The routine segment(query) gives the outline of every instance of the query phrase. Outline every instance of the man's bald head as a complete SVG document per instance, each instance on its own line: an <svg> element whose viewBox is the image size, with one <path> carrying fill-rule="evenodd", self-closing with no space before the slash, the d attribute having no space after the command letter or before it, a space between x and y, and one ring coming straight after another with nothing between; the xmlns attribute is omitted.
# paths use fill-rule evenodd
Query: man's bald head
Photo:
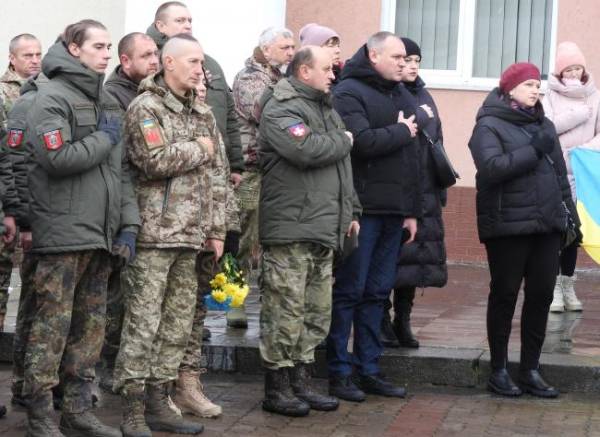
<svg viewBox="0 0 600 437"><path fill-rule="evenodd" d="M162 62L165 76L165 80L171 89L178 94L184 95L190 90L194 89L204 78L203 66L204 60L204 54L201 45L195 38L188 34L180 34L172 37L164 44L162 51Z"/></svg>
<svg viewBox="0 0 600 437"><path fill-rule="evenodd" d="M297 51L288 68L289 73L298 80L313 88L323 92L328 93L330 89L331 83L335 77L332 70L332 56L331 52L321 47L315 46L305 46Z"/></svg>

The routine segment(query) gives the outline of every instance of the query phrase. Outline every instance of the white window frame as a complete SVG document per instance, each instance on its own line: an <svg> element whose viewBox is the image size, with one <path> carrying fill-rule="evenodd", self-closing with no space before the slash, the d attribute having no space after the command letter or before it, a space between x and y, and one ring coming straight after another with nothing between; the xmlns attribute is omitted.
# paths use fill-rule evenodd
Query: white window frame
<svg viewBox="0 0 600 437"><path fill-rule="evenodd" d="M472 77L476 10L476 0L460 0L459 13L459 25L457 43L457 70L420 69L420 74L427 84L428 88L489 91L498 85L498 78ZM395 32L396 0L382 0L381 30ZM551 23L551 35L549 59L549 75L553 70L556 46L559 0L553 0ZM542 83L542 89L547 88L545 79Z"/></svg>

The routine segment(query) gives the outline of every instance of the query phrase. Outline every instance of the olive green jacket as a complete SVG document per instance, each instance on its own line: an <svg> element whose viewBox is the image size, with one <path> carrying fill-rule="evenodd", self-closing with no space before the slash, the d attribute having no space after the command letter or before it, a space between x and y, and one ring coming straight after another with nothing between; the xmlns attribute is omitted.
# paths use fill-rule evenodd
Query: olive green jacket
<svg viewBox="0 0 600 437"><path fill-rule="evenodd" d="M97 129L98 121L102 112L109 118L122 118L122 113L117 103L103 91L103 75L90 70L69 54L63 43L59 42L51 47L42 62L42 71L50 81L39 89L27 117L25 136L33 152L28 158L30 201L29 208L31 229L33 234L33 251L40 253L58 253L85 250L102 249L111 250L113 240L120 230L137 231L140 219L121 143L112 146L108 134Z"/></svg>
<svg viewBox="0 0 600 437"><path fill-rule="evenodd" d="M284 244L294 242L314 242L338 251L342 248L344 236L353 217L360 215L360 207L354 191L350 158L352 143L346 134L343 122L331 105L330 95L314 89L292 78L282 80L266 91L261 100L262 113L259 126L259 162L262 174L259 211L259 236L262 245Z"/></svg>

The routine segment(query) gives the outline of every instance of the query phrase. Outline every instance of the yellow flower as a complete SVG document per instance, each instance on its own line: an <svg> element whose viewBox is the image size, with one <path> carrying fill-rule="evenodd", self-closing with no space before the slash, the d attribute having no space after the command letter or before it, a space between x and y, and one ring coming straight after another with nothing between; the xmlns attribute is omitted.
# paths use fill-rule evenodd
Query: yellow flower
<svg viewBox="0 0 600 437"><path fill-rule="evenodd" d="M222 290L229 296L232 296L241 289L239 287L237 284L231 283L226 283L226 284L222 286Z"/></svg>
<svg viewBox="0 0 600 437"><path fill-rule="evenodd" d="M248 294L250 290L249 286L246 284L244 284L241 288L242 293L243 291L244 297L244 298L247 297Z"/></svg>
<svg viewBox="0 0 600 437"><path fill-rule="evenodd" d="M242 290L238 289L232 297L231 306L236 308L241 306L244 302L246 296Z"/></svg>
<svg viewBox="0 0 600 437"><path fill-rule="evenodd" d="M214 278L214 279L210 281L210 287L214 289L219 288L225 284L227 283L227 279L225 275L222 273L218 273Z"/></svg>
<svg viewBox="0 0 600 437"><path fill-rule="evenodd" d="M222 291L218 290L214 291L211 294L214 300L219 303L224 303L227 298L228 297L226 293Z"/></svg>

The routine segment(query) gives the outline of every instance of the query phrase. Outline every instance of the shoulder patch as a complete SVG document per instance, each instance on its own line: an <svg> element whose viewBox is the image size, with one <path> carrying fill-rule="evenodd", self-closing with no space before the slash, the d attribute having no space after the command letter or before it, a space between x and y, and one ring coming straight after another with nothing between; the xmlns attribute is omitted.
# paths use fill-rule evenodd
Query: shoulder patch
<svg viewBox="0 0 600 437"><path fill-rule="evenodd" d="M45 144L47 149L53 151L60 149L63 145L63 141L60 129L56 129L43 134Z"/></svg>
<svg viewBox="0 0 600 437"><path fill-rule="evenodd" d="M13 148L17 148L21 145L23 137L23 130L21 129L9 129L8 133L7 142L8 147Z"/></svg>
<svg viewBox="0 0 600 437"><path fill-rule="evenodd" d="M288 127L287 129L289 134L294 137L297 138L302 138L308 134L308 127L302 122L300 122Z"/></svg>
<svg viewBox="0 0 600 437"><path fill-rule="evenodd" d="M141 122L140 125L145 142L148 148L152 149L164 146L165 142L160 129L155 120L151 119L146 119Z"/></svg>

